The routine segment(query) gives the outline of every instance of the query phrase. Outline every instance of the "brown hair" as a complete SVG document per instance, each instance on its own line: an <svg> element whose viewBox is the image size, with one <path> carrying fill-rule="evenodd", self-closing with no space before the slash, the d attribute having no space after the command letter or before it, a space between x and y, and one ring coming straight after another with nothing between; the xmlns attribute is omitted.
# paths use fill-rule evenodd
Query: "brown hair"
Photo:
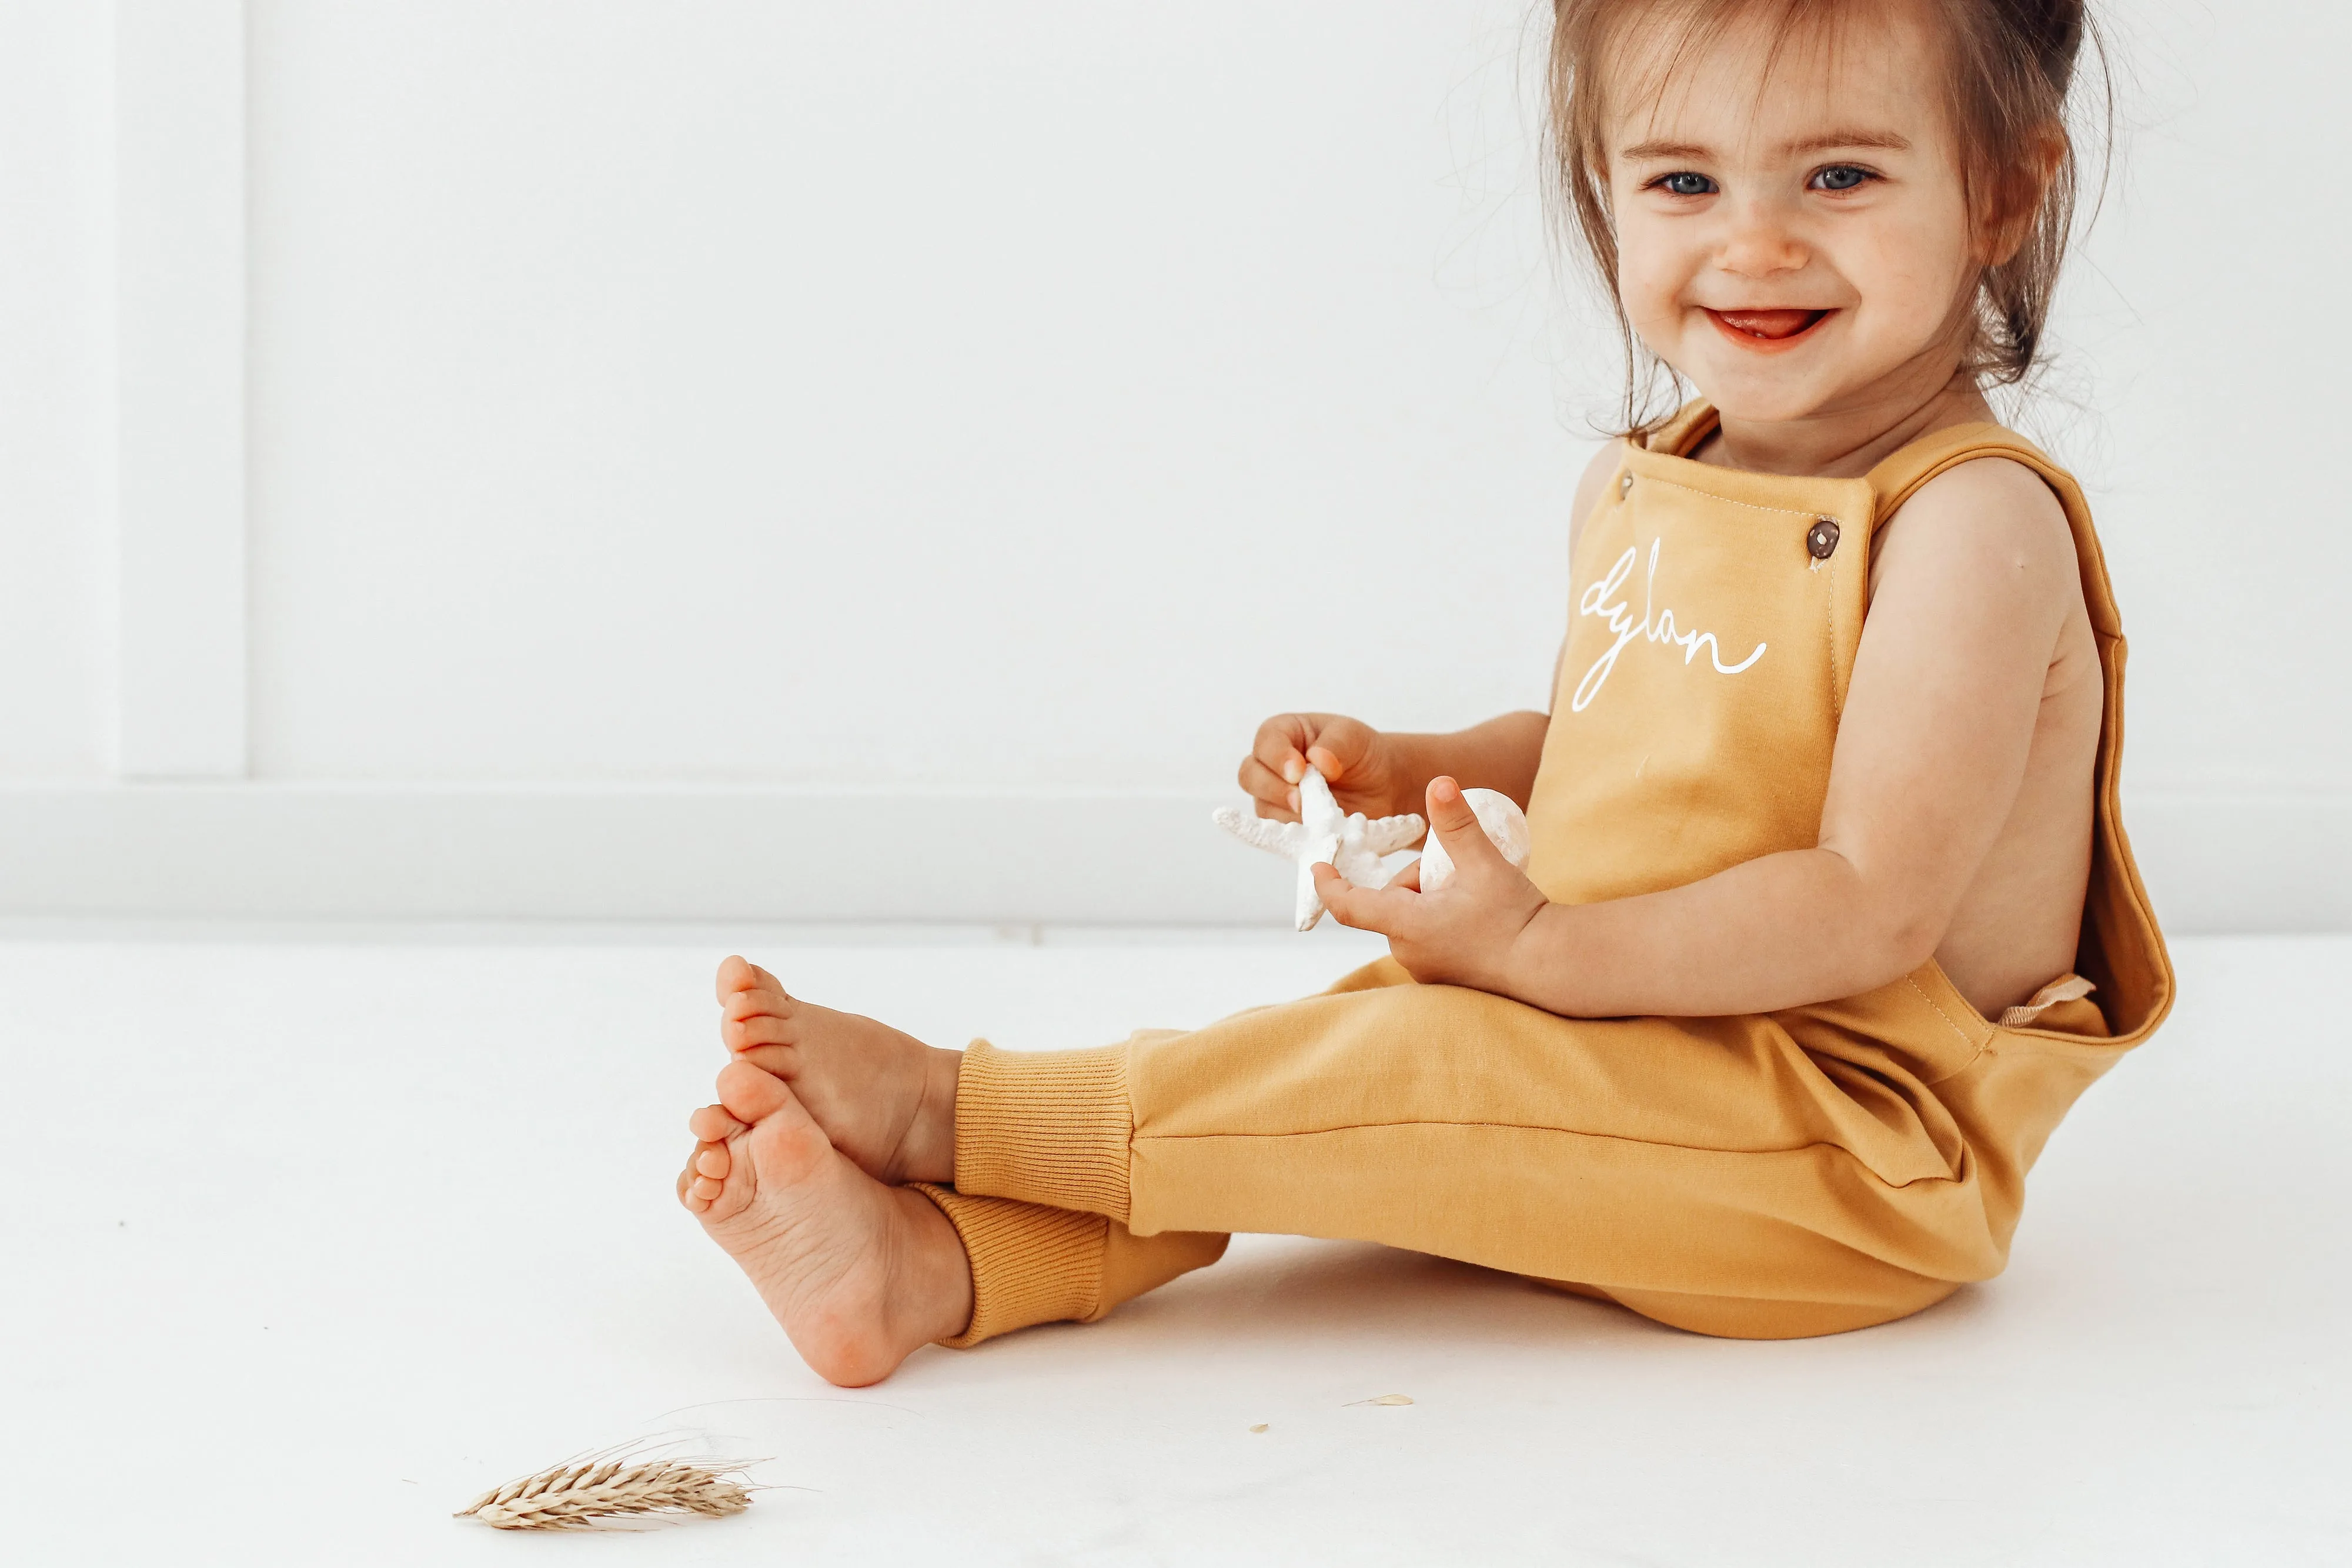
<svg viewBox="0 0 2352 1568"><path fill-rule="evenodd" d="M1959 146L1964 195L1976 217L2011 254L1982 268L1974 298L1975 329L1962 366L1986 386L2016 385L2036 370L2057 276L2072 233L2081 178L2068 110L2078 58L2087 42L2096 63L2103 121L2113 117L2105 57L2084 0L1908 0L1924 10L1942 39L1947 72L1947 105ZM1622 418L1626 430L1647 428L1669 411L1644 407L1661 365L1638 343L1618 298L1618 248L1607 189L1603 68L1634 21L1661 21L1678 37L1673 65L1746 17L1761 14L1776 56L1790 38L1890 7L1896 0L1556 0L1549 66L1550 137L1569 229L1610 296L1627 359Z"/></svg>

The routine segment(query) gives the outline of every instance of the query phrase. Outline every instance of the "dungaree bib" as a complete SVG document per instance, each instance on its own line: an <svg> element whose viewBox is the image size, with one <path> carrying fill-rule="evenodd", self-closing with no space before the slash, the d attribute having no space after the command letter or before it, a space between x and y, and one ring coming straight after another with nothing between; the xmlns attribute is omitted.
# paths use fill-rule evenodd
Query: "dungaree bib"
<svg viewBox="0 0 2352 1568"><path fill-rule="evenodd" d="M2049 484L2070 520L2105 681L2093 859L2075 971L1995 1021L1977 1015L1935 964L1864 995L1761 1016L1570 1019L1480 991L1415 984L1390 959L1365 967L1323 995L1091 1051L1013 1053L975 1041L959 1081L956 1184L925 1188L955 1225L971 1259L976 1311L961 1345L1033 1322L1097 1318L1123 1300L1217 1257L1234 1229L1373 1239L1525 1273L1700 1333L1780 1338L1856 1328L1909 1314L2004 1267L2029 1168L2074 1100L2166 1014L2173 977L2117 812L2124 644L2096 536L2074 481L2021 437L1988 423L1948 428L1911 444L1860 480L1770 476L1700 465L1682 455L1714 427L1712 410L1695 403L1645 441L1629 439L1573 561L1569 627L1541 766L1529 804L1531 877L1551 900L1581 904L1683 885L1758 856L1816 844L1838 724L1862 634L1874 534L1921 485L1961 461L1994 455L2027 465Z"/></svg>

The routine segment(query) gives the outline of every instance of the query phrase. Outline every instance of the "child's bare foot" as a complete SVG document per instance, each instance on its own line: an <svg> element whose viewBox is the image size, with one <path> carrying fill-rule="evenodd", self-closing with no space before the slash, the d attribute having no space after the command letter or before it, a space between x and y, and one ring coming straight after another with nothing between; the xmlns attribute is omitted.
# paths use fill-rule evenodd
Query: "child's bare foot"
<svg viewBox="0 0 2352 1568"><path fill-rule="evenodd" d="M948 1183L954 1179L954 1104L960 1052L935 1049L872 1019L829 1009L791 997L772 975L736 956L719 966L717 989L722 1009L721 1040L734 1055L784 1080L835 1146L873 1178L891 1184L919 1180Z"/></svg>
<svg viewBox="0 0 2352 1568"><path fill-rule="evenodd" d="M691 1121L699 1144L677 1185L681 1200L741 1267L809 1366L837 1385L860 1386L886 1378L918 1347L963 1332L973 1306L968 1259L947 1218L919 1191L886 1187L863 1174L835 1151L782 1081L740 1061L718 1075L719 1104L697 1112Z"/></svg>

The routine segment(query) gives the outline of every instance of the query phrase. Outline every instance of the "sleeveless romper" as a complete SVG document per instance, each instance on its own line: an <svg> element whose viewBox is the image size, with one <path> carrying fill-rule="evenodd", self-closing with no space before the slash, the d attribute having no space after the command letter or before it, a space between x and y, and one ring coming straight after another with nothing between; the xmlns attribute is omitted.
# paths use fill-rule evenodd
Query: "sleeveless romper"
<svg viewBox="0 0 2352 1568"><path fill-rule="evenodd" d="M2163 1019L2174 980L2117 812L2125 643L2090 516L2073 479L2018 435L1987 423L1936 431L1857 480L1772 476L1702 465L1681 455L1713 428L1712 410L1695 403L1645 441L1630 437L1572 562L1571 620L1529 816L1532 878L1551 900L1587 903L1682 885L1759 855L1815 845L1839 720L1864 619L1873 534L1919 486L1962 461L1995 455L2027 465L2058 495L2071 524L2105 685L2091 871L2075 969L1996 1021L1978 1015L1934 963L1866 994L1765 1015L1573 1019L1472 988L1416 984L1390 958L1365 967L1320 996L1242 1013L1196 1031L1148 1031L1095 1051L1008 1053L976 1040L960 1070L954 1186L924 1186L959 1231L971 1260L976 1305L959 1347L1034 1322L1096 1319L1121 1301L1219 1257L1232 1230L1370 1239L1527 1274L1695 1332L1760 1339L1822 1334L1896 1320L2003 1269L2031 1166L2075 1097Z"/></svg>

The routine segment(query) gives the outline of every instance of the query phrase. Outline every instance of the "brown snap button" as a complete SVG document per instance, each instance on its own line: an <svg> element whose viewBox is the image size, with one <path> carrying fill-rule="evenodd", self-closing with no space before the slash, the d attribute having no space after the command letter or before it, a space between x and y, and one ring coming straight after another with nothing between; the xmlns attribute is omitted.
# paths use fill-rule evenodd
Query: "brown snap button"
<svg viewBox="0 0 2352 1568"><path fill-rule="evenodd" d="M1832 518L1820 517L1807 535L1806 541L1810 554L1817 560L1824 560L1830 558L1836 549L1841 534L1839 524Z"/></svg>
<svg viewBox="0 0 2352 1568"><path fill-rule="evenodd" d="M1633 477L1629 472L1621 476L1619 487L1621 500L1629 496L1633 484Z"/></svg>

